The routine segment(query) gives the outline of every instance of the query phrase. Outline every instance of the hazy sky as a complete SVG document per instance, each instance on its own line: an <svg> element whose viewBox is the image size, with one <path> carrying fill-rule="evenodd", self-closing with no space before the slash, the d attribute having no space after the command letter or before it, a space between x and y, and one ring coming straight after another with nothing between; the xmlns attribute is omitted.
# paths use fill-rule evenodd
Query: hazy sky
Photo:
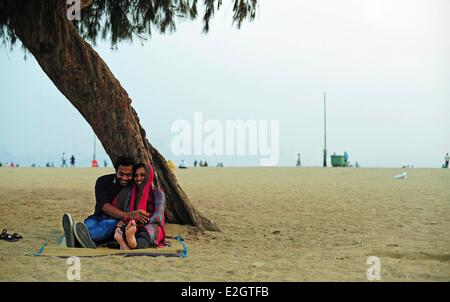
<svg viewBox="0 0 450 302"><path fill-rule="evenodd" d="M354 0L274 1L264 0L260 3L259 13L254 23L245 23L240 31L231 25L232 11L226 0L211 25L211 32L207 35L201 34L201 21L179 23L176 33L168 35L155 35L142 46L137 40L134 44L122 43L117 51L110 50L109 43L100 43L96 49L128 92L150 140L166 158L178 162L184 157L190 164L194 158L206 159L213 165L219 160L226 165L259 165L260 156L174 156L170 146L176 134L171 132L172 122L185 119L193 124L194 112L201 112L204 120L216 120L225 125L225 120L279 120L280 155L279 166L295 165L298 152L302 153L302 164L309 166L320 166L322 162L323 136L323 92L327 91L328 127L328 149L330 154L348 152L351 160L367 167L397 167L408 164L418 167L441 167L445 153L450 151L450 0ZM92 158L93 132L78 112L53 85L30 54L23 61L23 51L18 46L12 51L0 48L0 161L17 161L25 166L34 162L42 166L49 160L59 164L62 152L75 155L80 165L87 165ZM97 159L102 160L108 158L99 143Z"/></svg>

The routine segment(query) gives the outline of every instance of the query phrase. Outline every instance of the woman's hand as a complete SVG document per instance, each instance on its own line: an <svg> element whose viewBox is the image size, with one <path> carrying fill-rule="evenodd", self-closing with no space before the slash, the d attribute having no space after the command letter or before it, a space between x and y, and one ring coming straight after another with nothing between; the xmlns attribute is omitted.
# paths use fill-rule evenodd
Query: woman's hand
<svg viewBox="0 0 450 302"><path fill-rule="evenodd" d="M147 212L143 210L137 210L130 213L129 212L128 219L130 220L134 220L139 223L141 224L145 224L149 221L149 217L151 215Z"/></svg>

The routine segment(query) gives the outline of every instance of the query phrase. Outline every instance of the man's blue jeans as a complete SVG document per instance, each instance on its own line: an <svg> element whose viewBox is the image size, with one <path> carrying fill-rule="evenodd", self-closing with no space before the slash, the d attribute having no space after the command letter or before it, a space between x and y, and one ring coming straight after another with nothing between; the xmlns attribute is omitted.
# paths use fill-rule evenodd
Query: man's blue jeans
<svg viewBox="0 0 450 302"><path fill-rule="evenodd" d="M118 220L101 216L89 216L84 222L88 229L92 240L97 242L112 239L115 231Z"/></svg>

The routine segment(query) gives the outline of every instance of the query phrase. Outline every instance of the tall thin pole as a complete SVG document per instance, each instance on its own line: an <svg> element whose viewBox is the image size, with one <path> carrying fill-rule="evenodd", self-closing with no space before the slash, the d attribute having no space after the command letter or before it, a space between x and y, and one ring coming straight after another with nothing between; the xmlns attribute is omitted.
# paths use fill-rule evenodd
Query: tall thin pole
<svg viewBox="0 0 450 302"><path fill-rule="evenodd" d="M94 149L93 147L94 151L93 156L93 160L97 159L96 158L96 137L94 133Z"/></svg>
<svg viewBox="0 0 450 302"><path fill-rule="evenodd" d="M326 137L326 92L324 92L324 140L323 163L323 167L327 167L327 154Z"/></svg>

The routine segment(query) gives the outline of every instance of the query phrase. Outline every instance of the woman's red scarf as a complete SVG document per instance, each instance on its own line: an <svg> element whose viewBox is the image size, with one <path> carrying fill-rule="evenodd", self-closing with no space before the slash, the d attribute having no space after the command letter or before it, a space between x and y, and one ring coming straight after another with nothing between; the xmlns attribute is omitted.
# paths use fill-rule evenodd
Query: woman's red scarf
<svg viewBox="0 0 450 302"><path fill-rule="evenodd" d="M130 211L141 210L148 211L149 201L152 205L153 196L150 192L153 184L154 176L154 170L150 164L146 164L145 169L145 177L139 187L133 184L131 194L130 206L129 207ZM137 200L137 205L136 203Z"/></svg>

